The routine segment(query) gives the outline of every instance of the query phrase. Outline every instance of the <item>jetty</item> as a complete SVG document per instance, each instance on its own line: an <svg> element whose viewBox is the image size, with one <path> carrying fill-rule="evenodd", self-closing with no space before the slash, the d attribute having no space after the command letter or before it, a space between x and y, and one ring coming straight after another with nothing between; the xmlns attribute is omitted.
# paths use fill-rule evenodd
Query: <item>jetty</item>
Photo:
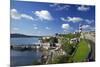
<svg viewBox="0 0 100 67"><path fill-rule="evenodd" d="M20 45L11 45L10 48L16 50L28 50L35 49L39 49L41 47L40 44L22 44Z"/></svg>

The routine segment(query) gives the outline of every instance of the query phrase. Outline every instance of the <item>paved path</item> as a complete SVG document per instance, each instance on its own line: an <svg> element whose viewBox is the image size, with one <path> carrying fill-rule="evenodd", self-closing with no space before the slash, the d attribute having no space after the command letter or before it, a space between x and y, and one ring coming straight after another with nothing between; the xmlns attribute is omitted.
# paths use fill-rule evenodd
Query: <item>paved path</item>
<svg viewBox="0 0 100 67"><path fill-rule="evenodd" d="M90 44L91 50L91 52L90 52L88 57L89 61L95 61L95 37L90 34L84 34L85 39L89 39L88 40Z"/></svg>
<svg viewBox="0 0 100 67"><path fill-rule="evenodd" d="M47 64L53 61L55 57L56 58L57 56L64 55L64 53L62 49L57 50L53 49L54 50L50 50L49 53L46 63Z"/></svg>

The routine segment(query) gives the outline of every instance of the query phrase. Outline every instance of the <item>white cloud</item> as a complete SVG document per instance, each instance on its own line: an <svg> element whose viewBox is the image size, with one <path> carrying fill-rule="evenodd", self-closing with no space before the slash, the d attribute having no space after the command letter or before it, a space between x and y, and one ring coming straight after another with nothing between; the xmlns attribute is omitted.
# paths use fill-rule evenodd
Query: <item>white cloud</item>
<svg viewBox="0 0 100 67"><path fill-rule="evenodd" d="M60 19L65 22L68 20L63 17L60 18Z"/></svg>
<svg viewBox="0 0 100 67"><path fill-rule="evenodd" d="M83 5L81 7L80 5L77 9L80 11L86 11L90 9L90 7L87 7Z"/></svg>
<svg viewBox="0 0 100 67"><path fill-rule="evenodd" d="M44 29L51 30L49 29L51 28L47 27Z"/></svg>
<svg viewBox="0 0 100 67"><path fill-rule="evenodd" d="M66 30L68 30L70 27L70 25L68 24L62 24L62 28Z"/></svg>
<svg viewBox="0 0 100 67"><path fill-rule="evenodd" d="M35 30L39 29L37 28L39 27L34 27Z"/></svg>
<svg viewBox="0 0 100 67"><path fill-rule="evenodd" d="M90 28L90 25L84 25L83 24L82 29L86 29Z"/></svg>
<svg viewBox="0 0 100 67"><path fill-rule="evenodd" d="M53 7L54 7L58 5L58 3L53 3L55 4L51 4L48 6Z"/></svg>
<svg viewBox="0 0 100 67"><path fill-rule="evenodd" d="M85 22L87 22L89 24L93 23L95 21L93 20L86 19Z"/></svg>
<svg viewBox="0 0 100 67"><path fill-rule="evenodd" d="M83 25L82 27L83 31L94 31L95 29L96 28L89 25Z"/></svg>
<svg viewBox="0 0 100 67"><path fill-rule="evenodd" d="M57 3L53 3L55 4L50 4L50 7L55 7L55 10L59 11L64 9L65 10L69 10L67 9L71 6L67 5L63 5L63 6Z"/></svg>
<svg viewBox="0 0 100 67"><path fill-rule="evenodd" d="M83 19L79 17L67 17L67 21L69 22L73 22L73 23L77 22L81 22Z"/></svg>
<svg viewBox="0 0 100 67"><path fill-rule="evenodd" d="M60 19L65 22L74 22L72 23L78 22L82 22L82 21L87 23L90 24L96 22L92 19L93 20L85 19L84 19L80 17L66 17L68 18L61 17Z"/></svg>
<svg viewBox="0 0 100 67"><path fill-rule="evenodd" d="M21 17L17 10L15 9L11 9L11 18L16 19L21 19Z"/></svg>
<svg viewBox="0 0 100 67"><path fill-rule="evenodd" d="M35 19L31 16L26 14L22 14L20 13L15 9L11 9L11 18L14 19L18 20L23 18L31 20L33 20Z"/></svg>
<svg viewBox="0 0 100 67"><path fill-rule="evenodd" d="M24 18L32 20L34 20L33 17L26 14L21 14L21 17Z"/></svg>
<svg viewBox="0 0 100 67"><path fill-rule="evenodd" d="M61 20L65 22L67 21L68 22L73 22L74 23L83 21L83 19L79 17L69 17L65 18L61 17Z"/></svg>
<svg viewBox="0 0 100 67"><path fill-rule="evenodd" d="M16 27L12 29L15 31L19 30L19 28L16 28Z"/></svg>
<svg viewBox="0 0 100 67"><path fill-rule="evenodd" d="M60 10L66 9L67 11L70 6L69 5L65 5L63 6L56 6L59 8L55 9L59 11Z"/></svg>
<svg viewBox="0 0 100 67"><path fill-rule="evenodd" d="M34 14L41 20L52 20L53 19L49 11L45 10L40 10L42 11L35 11Z"/></svg>

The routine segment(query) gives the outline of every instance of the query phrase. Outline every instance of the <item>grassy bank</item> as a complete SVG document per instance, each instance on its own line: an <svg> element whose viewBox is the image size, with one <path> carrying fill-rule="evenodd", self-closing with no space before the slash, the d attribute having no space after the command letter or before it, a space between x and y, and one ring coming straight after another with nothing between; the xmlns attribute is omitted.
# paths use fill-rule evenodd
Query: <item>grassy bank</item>
<svg viewBox="0 0 100 67"><path fill-rule="evenodd" d="M90 49L88 41L87 41L84 39L82 39L79 44L76 50L76 52L73 57L73 59L72 57L73 62L77 62L86 61L86 59L91 49Z"/></svg>

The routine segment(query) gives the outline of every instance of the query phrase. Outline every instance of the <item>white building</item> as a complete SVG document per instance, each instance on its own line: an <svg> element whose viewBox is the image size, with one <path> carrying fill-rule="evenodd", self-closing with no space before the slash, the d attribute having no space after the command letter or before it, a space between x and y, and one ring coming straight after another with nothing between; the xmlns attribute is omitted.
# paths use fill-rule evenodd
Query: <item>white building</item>
<svg viewBox="0 0 100 67"><path fill-rule="evenodd" d="M77 43L79 40L79 38L74 38L70 40L70 44Z"/></svg>
<svg viewBox="0 0 100 67"><path fill-rule="evenodd" d="M41 43L41 47L47 50L50 48L50 43Z"/></svg>

